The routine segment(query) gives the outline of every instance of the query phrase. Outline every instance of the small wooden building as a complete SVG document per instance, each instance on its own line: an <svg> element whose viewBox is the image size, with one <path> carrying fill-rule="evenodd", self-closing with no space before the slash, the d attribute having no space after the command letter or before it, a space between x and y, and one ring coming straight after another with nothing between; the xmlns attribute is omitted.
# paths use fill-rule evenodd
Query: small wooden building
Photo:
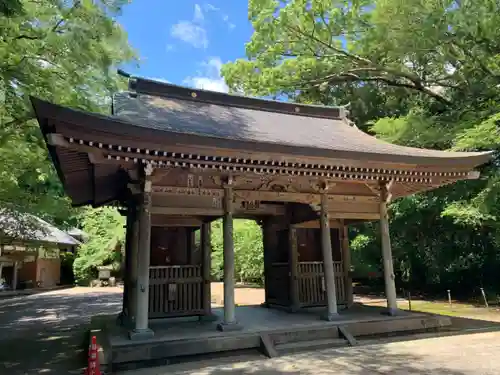
<svg viewBox="0 0 500 375"><path fill-rule="evenodd" d="M219 325L220 330L240 329L245 322L236 320L234 297L233 218L255 219L262 225L264 242L266 305L295 311L310 306L326 306L324 319L335 320L339 304L348 307L352 300L347 225L361 221L380 220L388 310L392 315L397 309L387 212L387 204L390 200L478 176L472 169L490 160L490 153L445 152L392 145L363 133L349 119L345 109L269 101L187 88L140 78L131 78L128 92L115 94L110 115L85 112L31 98L34 108L49 150L66 192L76 206L89 204L97 206L113 203L120 205L127 216L126 273L123 314L132 324L131 339L152 337L148 319L195 315L210 318L210 221L223 218L224 254L224 318ZM193 237L198 230L201 245L195 247Z"/></svg>
<svg viewBox="0 0 500 375"><path fill-rule="evenodd" d="M60 252L74 252L78 246L80 242L58 228L35 216L24 214L8 214L4 212L0 216L0 279L4 279L9 286L14 290L20 287L25 288L52 287L60 284L61 267Z"/></svg>

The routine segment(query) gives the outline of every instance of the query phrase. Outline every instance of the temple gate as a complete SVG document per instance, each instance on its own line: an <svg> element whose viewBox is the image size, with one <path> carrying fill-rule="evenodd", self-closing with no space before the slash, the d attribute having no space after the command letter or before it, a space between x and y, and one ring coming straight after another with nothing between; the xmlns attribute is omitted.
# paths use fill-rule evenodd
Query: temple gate
<svg viewBox="0 0 500 375"><path fill-rule="evenodd" d="M262 225L264 242L266 306L284 308L292 312L312 306L325 306L323 319L337 320L339 307L349 307L352 302L347 226L361 221L380 220L383 262L388 314L396 314L397 308L387 206L391 200L465 179L478 178L474 168L490 160L492 154L436 151L397 146L381 141L358 130L343 107L322 107L269 101L187 88L135 77L130 79L128 92L114 95L111 116L75 110L32 98L32 103L54 164L74 206L116 204L127 217L126 262L123 320L130 326L130 339L149 339L155 334L149 326L150 319L188 316L213 317L210 305L210 222L221 218L223 223L224 281L224 315L217 326L221 331L242 329L246 322L237 320L234 298L234 269L233 218L256 219ZM199 243L193 240L199 230Z"/></svg>

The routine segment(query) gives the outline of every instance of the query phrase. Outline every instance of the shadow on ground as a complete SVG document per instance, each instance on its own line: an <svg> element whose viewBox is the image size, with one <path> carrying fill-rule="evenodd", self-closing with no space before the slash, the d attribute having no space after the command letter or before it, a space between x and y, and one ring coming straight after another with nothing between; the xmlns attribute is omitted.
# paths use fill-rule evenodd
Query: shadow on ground
<svg viewBox="0 0 500 375"><path fill-rule="evenodd" d="M76 295L61 293L41 294L0 301L0 374L18 375L23 374L69 374L76 373L81 374L86 360L87 353L83 348L86 341L90 320L93 315L117 313L121 310L122 298L121 293L90 292Z"/></svg>
<svg viewBox="0 0 500 375"><path fill-rule="evenodd" d="M0 374L18 375L45 374L81 374L85 363L87 353L84 347L91 317L100 314L106 315L118 313L121 308L121 292L94 291L90 289L86 293L72 294L68 292L41 294L0 301ZM226 374L261 374L266 375L315 374L354 374L358 375L379 374L417 374L460 375L475 373L462 370L472 361L488 361L496 356L483 347L474 354L469 354L462 359L459 346L446 355L440 355L441 360L428 363L426 354L418 351L424 342L419 347L418 340L396 345L417 345L408 353L395 350L393 344L371 345L298 354L292 357L286 356L269 360L255 355L220 358L156 368L137 370L134 374L160 375L165 374L194 374L199 375ZM454 328L458 334L465 328L490 330L500 329L500 323L482 320L453 317ZM444 337L435 341L442 346L448 345L443 340L460 338L469 345L476 335ZM496 350L500 350L500 333L497 345ZM460 361L466 361L463 367L456 364ZM482 342L477 341L476 346L481 347Z"/></svg>
<svg viewBox="0 0 500 375"><path fill-rule="evenodd" d="M252 355L213 359L204 361L119 373L125 375L248 375L252 374L267 375L367 375L380 374L401 375L405 374L412 375L470 375L480 373L486 375L497 374L497 366L474 353L466 356L455 348L461 344L452 344L433 339L431 340L409 342L399 348L392 344L373 345L320 351L299 354L272 359L268 359L262 356ZM442 352L435 350L433 346L441 347ZM488 355L490 359L494 354L494 348ZM449 347L449 351L443 350L443 345ZM496 341L500 341L500 334L498 334ZM442 340L450 340L450 337Z"/></svg>
<svg viewBox="0 0 500 375"><path fill-rule="evenodd" d="M440 332L430 332L419 335L405 335L400 333L394 337L390 335L359 341L359 346L302 353L270 359L254 352L249 354L233 356L229 355L206 357L202 360L119 373L125 375L214 375L218 374L245 375L253 374L270 375L293 375L297 374L314 375L357 375L386 374L397 375L401 374L420 375L428 374L447 375L498 374L498 365L493 365L500 347L500 323L483 320L452 317L453 326ZM480 335L490 335L491 339L481 339ZM483 342L488 342L491 347L485 350Z"/></svg>

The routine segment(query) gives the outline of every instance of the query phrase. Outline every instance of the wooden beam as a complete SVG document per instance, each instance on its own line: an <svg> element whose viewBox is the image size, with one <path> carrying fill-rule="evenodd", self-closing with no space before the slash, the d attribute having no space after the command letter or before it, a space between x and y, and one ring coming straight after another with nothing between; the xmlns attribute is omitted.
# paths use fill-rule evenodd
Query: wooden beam
<svg viewBox="0 0 500 375"><path fill-rule="evenodd" d="M50 133L46 135L47 139L47 143L52 146L55 146L68 148L72 148L72 145L68 142L66 140L62 134L54 133Z"/></svg>
<svg viewBox="0 0 500 375"><path fill-rule="evenodd" d="M70 149L79 152L87 153L87 155L91 164L120 164L116 161L110 160L104 157L103 151L94 147L80 144L76 145L69 142L65 139L63 135L56 133L48 133L47 136L47 143L50 145Z"/></svg>
<svg viewBox="0 0 500 375"><path fill-rule="evenodd" d="M294 227L299 228L307 228L316 229L320 228L320 227L319 217L317 220L313 220L300 223L294 225ZM338 220L332 219L334 220L330 220L330 228L340 228L341 226L340 221Z"/></svg>
<svg viewBox="0 0 500 375"><path fill-rule="evenodd" d="M200 218L192 217L179 216L175 217L163 215L152 215L152 226L161 227L200 227L203 222Z"/></svg>
<svg viewBox="0 0 500 375"><path fill-rule="evenodd" d="M303 193L281 192L262 191L240 190L235 190L235 197L249 201L253 200L268 201L296 202L310 204L320 204L321 195L312 193ZM328 194L327 198L330 203L377 203L380 199L375 196L366 196L344 195Z"/></svg>
<svg viewBox="0 0 500 375"><path fill-rule="evenodd" d="M381 216L377 213L365 213L359 212L355 213L351 212L329 212L329 216L332 220L332 218L341 219L348 219L369 220L378 220Z"/></svg>
<svg viewBox="0 0 500 375"><path fill-rule="evenodd" d="M475 173L468 175L468 171L461 168L448 168L444 172L442 166L421 166L405 162L390 162L354 159L335 159L320 157L310 157L279 153L274 154L251 151L228 149L219 145L215 148L210 146L179 144L178 140L168 147L169 152L197 156L203 155L214 157L219 156L219 161L204 160L203 164L223 165L225 167L233 167L234 163L222 161L222 158L235 158L232 160L254 160L265 163L263 168L273 170L280 167L272 164L272 161L283 160L284 156L288 165L296 164L301 165L348 166L348 170L341 174L349 175L353 173L360 176L377 174L380 180L392 179L395 175L397 180L401 175L390 171L403 171L402 178L416 178L423 177L432 179L432 183L439 182L440 178L451 173L459 173L458 179L477 178ZM47 134L47 138L56 145L63 147L69 147L75 150L84 150L88 147L99 150L96 144L116 144L117 138L109 134L92 134L96 138L92 142L88 141L89 134L72 129L71 134L75 143L67 142L62 135L54 133ZM140 158L151 159L164 162L173 158L161 156L165 153L166 142L149 142L146 146L143 142L135 142L141 149L141 153L132 153L129 147L110 151L113 155L122 158ZM200 159L181 158L181 162L197 164ZM154 155L142 152L145 150L156 150ZM334 180L343 181L343 176L333 178ZM324 169L320 169L319 173L323 173ZM364 183L366 179L358 180ZM59 136L59 140L52 140ZM60 142L61 137L65 142ZM249 165L244 163L239 165Z"/></svg>
<svg viewBox="0 0 500 375"><path fill-rule="evenodd" d="M312 204L320 204L320 194L308 193L282 192L247 190L236 190L235 188L234 193L236 200L245 201L273 201L292 202ZM215 197L223 197L223 189L194 188L170 186L154 186L152 194L160 196L192 196ZM350 195L328 194L328 201L332 203L379 203L379 196L364 196Z"/></svg>
<svg viewBox="0 0 500 375"><path fill-rule="evenodd" d="M152 206L152 214L159 215L193 216L220 216L224 214L223 208L205 207L192 207ZM244 215L259 216L265 215L272 216L280 216L285 214L285 209L283 205L262 204L254 208L244 208L240 206L234 208L234 216Z"/></svg>
<svg viewBox="0 0 500 375"><path fill-rule="evenodd" d="M224 212L222 208L210 208L182 207L167 207L155 206L151 208L151 213L154 215L162 215L185 216L221 216Z"/></svg>

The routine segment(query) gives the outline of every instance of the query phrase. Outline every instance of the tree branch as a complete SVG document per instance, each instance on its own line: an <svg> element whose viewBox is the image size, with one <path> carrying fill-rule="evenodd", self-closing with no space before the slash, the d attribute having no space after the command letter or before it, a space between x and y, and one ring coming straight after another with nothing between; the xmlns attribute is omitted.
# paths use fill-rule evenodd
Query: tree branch
<svg viewBox="0 0 500 375"><path fill-rule="evenodd" d="M326 83L360 82L380 82L392 87L400 87L418 91L426 94L445 104L449 105L452 103L448 99L432 91L429 87L423 86L416 86L411 82L402 82L392 78L378 75L376 76L360 76L351 72L347 72L339 74L332 74L316 80L303 81L301 84L309 85L309 87L318 87Z"/></svg>
<svg viewBox="0 0 500 375"><path fill-rule="evenodd" d="M20 35L15 37L14 39L17 40L26 39L31 40L35 40L42 39L42 37L40 36L34 36L22 34Z"/></svg>
<svg viewBox="0 0 500 375"><path fill-rule="evenodd" d="M334 75L337 78L345 78L341 81L346 81L345 77L351 77L351 80L362 81L376 81L383 82L392 86L409 88L426 94L438 100L443 103L452 104L449 100L434 92L425 85L425 83L418 75L382 66L368 59L329 44L318 38L308 34L299 28L291 26L286 26L291 30L313 40L326 48L331 50L365 66L354 68L358 71L376 71L406 79L412 83L406 83L380 76L374 77L352 77L350 71L346 73ZM321 83L328 82L332 82L327 79L323 79Z"/></svg>
<svg viewBox="0 0 500 375"><path fill-rule="evenodd" d="M76 1L73 5L56 23L50 30L50 32L54 33L58 32L59 27L63 24L69 15L77 8L81 5L81 1ZM44 35L33 36L24 34L15 37L14 40L28 39L29 40L38 40L43 39L48 36L46 32Z"/></svg>
<svg viewBox="0 0 500 375"><path fill-rule="evenodd" d="M10 121L3 124L2 126L5 128L16 125L19 125L28 121L34 118L34 114L32 113L30 113L18 118L14 118Z"/></svg>

